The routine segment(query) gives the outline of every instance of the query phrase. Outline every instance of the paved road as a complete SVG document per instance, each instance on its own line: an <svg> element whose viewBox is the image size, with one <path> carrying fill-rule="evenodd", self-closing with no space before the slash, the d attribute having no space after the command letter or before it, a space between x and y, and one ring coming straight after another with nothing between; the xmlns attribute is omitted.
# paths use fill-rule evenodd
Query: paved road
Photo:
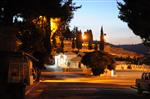
<svg viewBox="0 0 150 99"><path fill-rule="evenodd" d="M108 77L93 77L81 74L71 73L62 73L56 74L48 72L47 73L43 73L42 79L39 84L35 87L26 95L26 99L150 99L150 95L146 93L142 94L144 95L139 95L137 94L135 89L130 88L130 86L134 84L135 75L130 76L118 74L122 76Z"/></svg>

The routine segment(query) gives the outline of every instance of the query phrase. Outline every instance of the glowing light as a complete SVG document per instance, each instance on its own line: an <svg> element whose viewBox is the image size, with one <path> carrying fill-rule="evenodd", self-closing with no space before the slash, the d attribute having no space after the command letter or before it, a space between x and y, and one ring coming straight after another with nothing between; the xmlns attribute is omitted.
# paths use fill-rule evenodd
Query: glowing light
<svg viewBox="0 0 150 99"><path fill-rule="evenodd" d="M52 33L56 32L58 29L59 28L61 19L59 18L52 18L50 19L51 25L51 29Z"/></svg>
<svg viewBox="0 0 150 99"><path fill-rule="evenodd" d="M16 44L18 46L22 45L22 43L19 39L18 41L17 39Z"/></svg>
<svg viewBox="0 0 150 99"><path fill-rule="evenodd" d="M33 23L39 25L41 27L43 27L45 24L46 26L47 20L45 16L40 16L37 18L32 20Z"/></svg>
<svg viewBox="0 0 150 99"><path fill-rule="evenodd" d="M82 38L84 40L87 38L86 35L83 35Z"/></svg>
<svg viewBox="0 0 150 99"><path fill-rule="evenodd" d="M39 20L40 19L44 16L39 16Z"/></svg>
<svg viewBox="0 0 150 99"><path fill-rule="evenodd" d="M61 20L60 18L50 18L51 27L50 27L52 35L51 33L51 37L52 37L54 33L58 30L60 26ZM46 26L47 26L47 18L44 16L39 16L39 17L31 21L33 22L33 23L38 25L42 28Z"/></svg>
<svg viewBox="0 0 150 99"><path fill-rule="evenodd" d="M55 57L55 62L57 66L63 67L67 67L67 56L61 53L62 54L60 54L56 56Z"/></svg>
<svg viewBox="0 0 150 99"><path fill-rule="evenodd" d="M17 21L18 22L23 22L24 20L24 18L18 15L14 15L16 16L13 16L13 23Z"/></svg>
<svg viewBox="0 0 150 99"><path fill-rule="evenodd" d="M105 33L104 35L104 39L106 42L107 38L107 37Z"/></svg>
<svg viewBox="0 0 150 99"><path fill-rule="evenodd" d="M57 45L58 46L60 46L61 42L60 37L58 36L55 37Z"/></svg>

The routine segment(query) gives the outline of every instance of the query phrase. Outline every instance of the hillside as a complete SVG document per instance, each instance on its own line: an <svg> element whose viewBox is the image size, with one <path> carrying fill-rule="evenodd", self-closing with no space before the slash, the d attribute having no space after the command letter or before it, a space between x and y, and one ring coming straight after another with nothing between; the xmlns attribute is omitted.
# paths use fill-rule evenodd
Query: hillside
<svg viewBox="0 0 150 99"><path fill-rule="evenodd" d="M143 56L146 51L147 53L146 47L145 49L144 45L140 44L142 45L138 44L140 45L115 45L108 43L106 43L105 47L105 51L114 55L125 57L129 57L127 56L134 57L139 57ZM64 44L65 48L64 46L64 51L69 51L78 50L76 49L72 49L72 44L71 40L65 40ZM88 50L88 48L86 44L86 42L82 48L83 49L79 51L84 52L90 52L94 50ZM93 42L98 44L99 42L97 41Z"/></svg>
<svg viewBox="0 0 150 99"><path fill-rule="evenodd" d="M143 55L147 53L148 51L148 49L142 44L137 44L133 45L119 45L115 47L118 47L123 48L127 50L135 52L140 54L144 54Z"/></svg>
<svg viewBox="0 0 150 99"><path fill-rule="evenodd" d="M143 55L143 54L133 51L134 50L129 50L120 46L116 46L111 44L107 44L106 46L105 44L105 51L114 55L125 57L129 57L127 56L134 57L142 57Z"/></svg>

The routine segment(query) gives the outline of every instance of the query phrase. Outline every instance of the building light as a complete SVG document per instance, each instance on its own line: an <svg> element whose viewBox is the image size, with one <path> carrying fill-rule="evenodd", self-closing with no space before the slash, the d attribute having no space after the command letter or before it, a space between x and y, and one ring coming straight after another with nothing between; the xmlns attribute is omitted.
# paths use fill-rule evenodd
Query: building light
<svg viewBox="0 0 150 99"><path fill-rule="evenodd" d="M87 38L86 35L82 35L82 39L85 40Z"/></svg>

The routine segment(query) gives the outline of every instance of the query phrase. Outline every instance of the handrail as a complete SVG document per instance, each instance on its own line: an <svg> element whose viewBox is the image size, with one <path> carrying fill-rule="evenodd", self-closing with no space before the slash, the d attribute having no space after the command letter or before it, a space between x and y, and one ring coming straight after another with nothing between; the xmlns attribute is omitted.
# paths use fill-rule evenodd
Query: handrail
<svg viewBox="0 0 150 99"><path fill-rule="evenodd" d="M23 55L25 55L37 62L39 62L39 60L33 56L25 52L23 52Z"/></svg>

